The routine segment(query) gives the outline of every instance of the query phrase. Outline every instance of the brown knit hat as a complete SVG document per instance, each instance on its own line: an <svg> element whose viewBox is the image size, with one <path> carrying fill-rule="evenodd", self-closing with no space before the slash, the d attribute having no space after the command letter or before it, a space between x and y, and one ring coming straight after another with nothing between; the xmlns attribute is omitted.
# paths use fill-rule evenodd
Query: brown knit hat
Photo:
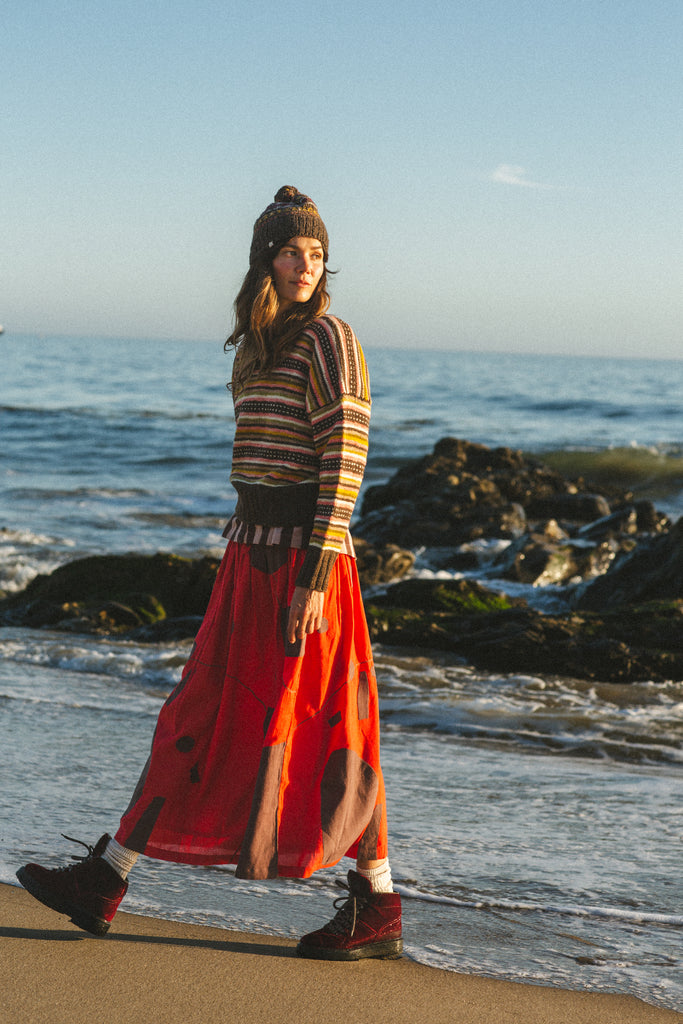
<svg viewBox="0 0 683 1024"><path fill-rule="evenodd" d="M279 247L290 238L299 236L317 239L323 245L324 260L327 261L329 244L328 233L313 201L292 186L282 186L274 197L274 202L268 206L255 222L250 254L250 266L263 254L271 251L274 256Z"/></svg>

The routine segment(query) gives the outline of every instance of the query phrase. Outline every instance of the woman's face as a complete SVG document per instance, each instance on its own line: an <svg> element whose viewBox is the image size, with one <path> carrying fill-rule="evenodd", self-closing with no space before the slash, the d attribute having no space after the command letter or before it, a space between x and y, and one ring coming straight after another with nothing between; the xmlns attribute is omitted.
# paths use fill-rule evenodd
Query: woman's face
<svg viewBox="0 0 683 1024"><path fill-rule="evenodd" d="M297 236L290 239L279 251L272 263L272 270L275 288L282 308L287 308L293 304L308 301L315 291L324 269L324 254L322 245L317 239Z"/></svg>

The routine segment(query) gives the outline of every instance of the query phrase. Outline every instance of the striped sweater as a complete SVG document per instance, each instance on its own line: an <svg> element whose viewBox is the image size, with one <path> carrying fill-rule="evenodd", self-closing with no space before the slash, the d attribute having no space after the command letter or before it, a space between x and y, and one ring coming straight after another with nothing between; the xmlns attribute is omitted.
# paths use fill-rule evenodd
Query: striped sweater
<svg viewBox="0 0 683 1024"><path fill-rule="evenodd" d="M317 318L307 327L278 365L263 375L248 382L235 396L236 429L233 450L231 481L239 496L235 517L243 523L280 527L303 526L308 550L296 584L324 592L336 557L346 542L348 528L364 471L367 455L370 412L369 378L364 356L352 329L340 319L328 315Z"/></svg>

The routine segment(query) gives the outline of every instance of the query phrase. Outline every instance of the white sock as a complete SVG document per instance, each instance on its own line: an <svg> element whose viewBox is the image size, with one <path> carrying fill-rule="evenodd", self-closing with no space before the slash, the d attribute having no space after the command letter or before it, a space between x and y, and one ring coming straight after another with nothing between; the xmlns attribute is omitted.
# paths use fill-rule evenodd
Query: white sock
<svg viewBox="0 0 683 1024"><path fill-rule="evenodd" d="M106 847L102 855L102 859L112 867L123 880L125 880L137 861L139 854L121 845L115 839L110 838Z"/></svg>
<svg viewBox="0 0 683 1024"><path fill-rule="evenodd" d="M362 869L357 866L356 871L369 881L374 893L389 893L393 891L391 871L388 858L385 858L377 867L368 869Z"/></svg>

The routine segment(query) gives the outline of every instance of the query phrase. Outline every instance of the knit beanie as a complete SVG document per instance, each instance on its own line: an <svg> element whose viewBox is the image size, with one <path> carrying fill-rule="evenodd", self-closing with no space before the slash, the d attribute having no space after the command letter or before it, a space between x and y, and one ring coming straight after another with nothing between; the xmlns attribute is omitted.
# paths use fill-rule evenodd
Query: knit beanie
<svg viewBox="0 0 683 1024"><path fill-rule="evenodd" d="M271 251L274 256L279 247L292 237L305 237L314 238L322 244L325 262L327 261L329 244L328 233L313 201L292 186L282 186L274 197L274 202L269 205L255 222L250 254L250 266L262 255Z"/></svg>

